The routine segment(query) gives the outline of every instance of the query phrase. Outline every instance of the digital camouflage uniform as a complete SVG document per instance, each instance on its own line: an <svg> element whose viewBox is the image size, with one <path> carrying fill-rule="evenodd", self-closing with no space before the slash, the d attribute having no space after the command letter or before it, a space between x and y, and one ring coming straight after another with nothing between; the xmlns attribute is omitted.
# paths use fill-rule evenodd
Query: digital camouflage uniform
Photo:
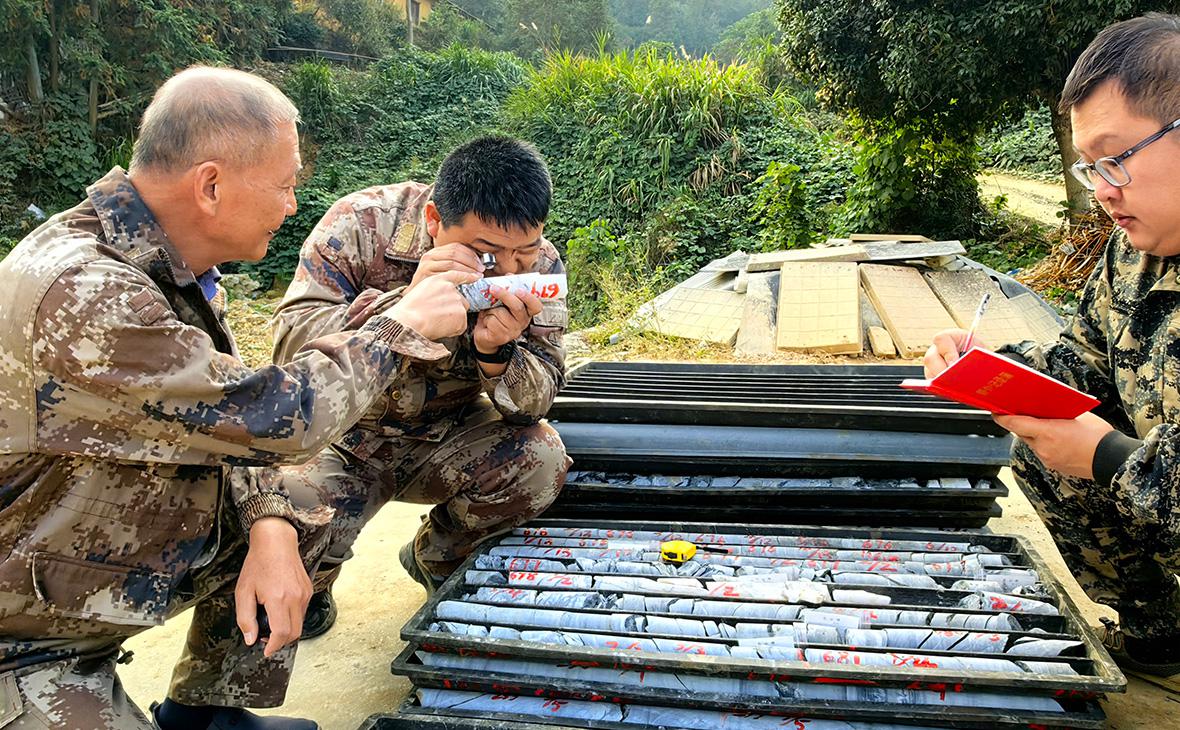
<svg viewBox="0 0 1180 730"><path fill-rule="evenodd" d="M1069 477L1047 470L1028 446L1017 439L1011 467L1055 539L1074 575L1093 600L1117 608L1126 633L1143 638L1180 638L1180 593L1175 576L1180 570L1180 280L1177 276L1179 261L1136 252L1121 233L1113 237L1082 293L1077 312L1057 342L1041 346L1028 342L1003 348L999 351L1023 358L1029 365L1100 399L1103 404L1094 411L1121 432L1104 438L1095 460L1095 481Z"/></svg>
<svg viewBox="0 0 1180 730"><path fill-rule="evenodd" d="M22 241L0 266L0 727L97 729L152 727L124 694L113 669L123 640L196 603L194 623L169 696L183 703L232 706L281 704L294 654L293 645L265 661L261 643L246 648L235 625L232 593L245 553L249 526L264 515L284 517L297 527L306 564L311 569L326 546L329 509L293 509L274 464L305 458L324 448L365 412L408 358L440 358L446 350L386 317L375 317L356 332L320 339L295 363L252 370L241 363L224 318L224 291L209 299L122 171L117 168L88 189L85 202L52 218Z"/></svg>
<svg viewBox="0 0 1180 730"><path fill-rule="evenodd" d="M328 562L342 562L363 525L390 499L436 505L415 537L415 553L422 566L435 576L449 575L480 538L522 523L545 509L557 495L570 463L557 433L541 420L564 382L562 337L569 318L563 301L547 301L517 343L516 351L501 377L486 378L473 357L472 316L466 334L441 341L450 355L433 363L414 363L397 378L381 400L345 437L307 464L283 470L293 501L335 506ZM336 202L304 243L297 272L273 319L276 362L290 362L313 338L362 326L392 296L397 297L411 281L422 255L435 246L422 215L434 186L410 182L358 191ZM553 245L544 240L534 271L559 274L565 270Z"/></svg>

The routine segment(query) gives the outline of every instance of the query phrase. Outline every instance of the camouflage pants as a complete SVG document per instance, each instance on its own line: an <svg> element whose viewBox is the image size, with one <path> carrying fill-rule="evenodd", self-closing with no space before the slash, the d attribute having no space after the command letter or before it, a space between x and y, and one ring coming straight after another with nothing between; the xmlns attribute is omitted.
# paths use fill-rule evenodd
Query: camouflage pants
<svg viewBox="0 0 1180 730"><path fill-rule="evenodd" d="M394 437L383 439L367 458L329 448L304 465L284 468L284 483L295 506L328 504L337 510L330 527L330 545L323 564L341 563L351 555L350 549L363 527L383 505L392 500L421 504L435 504L414 539L417 558L428 571L437 576L449 576L482 538L521 524L545 510L558 495L570 463L557 432L545 423L523 426L508 425L488 403L482 403L469 412L440 442Z"/></svg>
<svg viewBox="0 0 1180 730"><path fill-rule="evenodd" d="M1064 476L1046 469L1035 454L1024 442L1017 440L1013 449L1011 467L1020 485L1053 537L1066 563L1083 589L1093 601L1113 607L1118 611L1124 632L1142 638L1176 638L1180 633L1180 587L1175 574L1160 562L1175 564L1177 555L1163 555L1161 546L1153 533L1158 526L1133 523L1109 495L1096 491L1093 481Z"/></svg>
<svg viewBox="0 0 1180 730"><path fill-rule="evenodd" d="M195 610L182 655L174 670L169 695L175 701L195 705L273 707L283 703L297 648L291 644L268 659L264 657L262 641L249 648L244 644L236 624L234 587L248 547L234 514L223 514L219 549L209 564L188 573L167 607L170 618L193 606ZM80 656L42 662L0 675L0 727L4 730L44 730L60 728L75 730L150 730L155 726L126 694L115 671L123 640L144 630L129 625L126 636L54 641L47 653L77 652ZM316 567L327 545L327 531L321 528L302 535L300 549L309 572Z"/></svg>

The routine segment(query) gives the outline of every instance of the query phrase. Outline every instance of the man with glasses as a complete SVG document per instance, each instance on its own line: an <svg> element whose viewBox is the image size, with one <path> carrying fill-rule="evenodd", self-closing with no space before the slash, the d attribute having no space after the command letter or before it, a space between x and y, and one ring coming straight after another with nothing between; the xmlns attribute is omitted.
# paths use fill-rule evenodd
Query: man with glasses
<svg viewBox="0 0 1180 730"><path fill-rule="evenodd" d="M1121 624L1106 621L1105 642L1123 669L1180 692L1180 468L1180 134L1171 134L1180 124L1180 16L1151 14L1103 29L1078 60L1063 89L1061 107L1071 112L1075 147L1082 158L1071 168L1115 223L1117 228L1080 297L1077 313L1056 342L1007 344L998 351L1101 399L1100 407L1071 421L999 416L995 421L1018 437L1012 456L1012 470L1049 529L1070 568L1092 600L1117 608ZM956 360L966 332L955 330L938 334L924 361L931 377Z"/></svg>

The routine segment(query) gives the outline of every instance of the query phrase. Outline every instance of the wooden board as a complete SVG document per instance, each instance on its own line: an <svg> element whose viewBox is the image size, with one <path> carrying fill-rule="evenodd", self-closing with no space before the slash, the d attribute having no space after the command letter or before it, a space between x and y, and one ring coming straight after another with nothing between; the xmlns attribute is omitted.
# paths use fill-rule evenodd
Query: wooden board
<svg viewBox="0 0 1180 730"><path fill-rule="evenodd" d="M749 276L742 318L736 341L735 352L741 355L773 355L776 351L776 306L773 289L773 281L778 275L771 273L756 273Z"/></svg>
<svg viewBox="0 0 1180 730"><path fill-rule="evenodd" d="M876 326L871 326L867 328L867 336L870 348L874 355L884 358L889 358L896 357L897 351L891 337L884 327Z"/></svg>
<svg viewBox="0 0 1180 730"><path fill-rule="evenodd" d="M864 248L868 256L867 261L875 262L938 258L965 254L965 249L959 240L914 243L896 242L883 242L859 244Z"/></svg>
<svg viewBox="0 0 1180 730"><path fill-rule="evenodd" d="M731 253L724 258L713 260L704 266L700 271L717 272L736 272L745 268L749 258L749 254L739 250Z"/></svg>
<svg viewBox="0 0 1180 730"><path fill-rule="evenodd" d="M1002 345L1035 338L1033 330L1019 309L1005 296L1000 288L986 272L979 270L968 270L955 272L939 271L925 273L928 284L958 325L965 329L970 328L980 301L985 293L991 293L989 304L976 332L977 341L991 349L995 349Z"/></svg>
<svg viewBox="0 0 1180 730"><path fill-rule="evenodd" d="M807 263L784 263L780 271L779 302L777 320L777 344L779 349L798 350L815 350L837 354L859 354L862 350L857 264L845 262Z"/></svg>
<svg viewBox="0 0 1180 730"><path fill-rule="evenodd" d="M724 290L683 287L676 287L668 293L669 297L657 303L644 330L674 337L678 337L722 344L733 345L740 325L744 307L744 295Z"/></svg>
<svg viewBox="0 0 1180 730"><path fill-rule="evenodd" d="M880 241L921 242L928 242L932 240L922 235L910 234L881 234L857 233L850 236L851 242Z"/></svg>
<svg viewBox="0 0 1180 730"><path fill-rule="evenodd" d="M803 262L853 262L865 260L866 253L862 246L840 246L836 247L801 249L752 254L747 265L747 270L751 272L774 271L779 271L784 263Z"/></svg>
<svg viewBox="0 0 1180 730"><path fill-rule="evenodd" d="M866 292L891 336L900 356L910 358L921 356L929 346L937 332L956 327L956 323L932 291L919 271L912 267L865 264L859 267L861 280Z"/></svg>
<svg viewBox="0 0 1180 730"><path fill-rule="evenodd" d="M815 262L838 261L869 262L907 260L951 256L966 253L960 241L949 241L918 243L876 242L818 248L778 251L751 255L746 268L752 272L777 270L783 263L811 261Z"/></svg>

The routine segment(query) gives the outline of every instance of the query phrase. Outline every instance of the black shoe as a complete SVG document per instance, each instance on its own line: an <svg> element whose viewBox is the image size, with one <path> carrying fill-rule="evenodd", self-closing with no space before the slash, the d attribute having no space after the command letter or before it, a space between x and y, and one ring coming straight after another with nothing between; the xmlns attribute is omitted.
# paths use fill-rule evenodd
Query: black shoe
<svg viewBox="0 0 1180 730"><path fill-rule="evenodd" d="M314 593L310 599L306 610L302 628L301 640L305 640L320 636L326 632L333 626L337 616L337 609L330 588Z"/></svg>
<svg viewBox="0 0 1180 730"><path fill-rule="evenodd" d="M154 728L168 730L175 728L183 728L187 730L319 730L319 725L313 721L297 718L274 716L260 716L241 708L218 707L209 715L209 707L190 707L166 699L163 703L151 703L150 712ZM169 725L162 725L159 718L162 713L169 714Z"/></svg>
<svg viewBox="0 0 1180 730"><path fill-rule="evenodd" d="M1104 629L1102 643L1118 666L1127 674L1131 675L1174 693L1180 693L1180 661L1162 662L1147 662L1136 659L1127 651L1126 636L1120 626L1110 619L1103 617L1100 621Z"/></svg>
<svg viewBox="0 0 1180 730"><path fill-rule="evenodd" d="M399 561L410 577L424 587L428 599L442 583L443 579L431 575L417 559L414 548L414 541L412 540L399 550Z"/></svg>

